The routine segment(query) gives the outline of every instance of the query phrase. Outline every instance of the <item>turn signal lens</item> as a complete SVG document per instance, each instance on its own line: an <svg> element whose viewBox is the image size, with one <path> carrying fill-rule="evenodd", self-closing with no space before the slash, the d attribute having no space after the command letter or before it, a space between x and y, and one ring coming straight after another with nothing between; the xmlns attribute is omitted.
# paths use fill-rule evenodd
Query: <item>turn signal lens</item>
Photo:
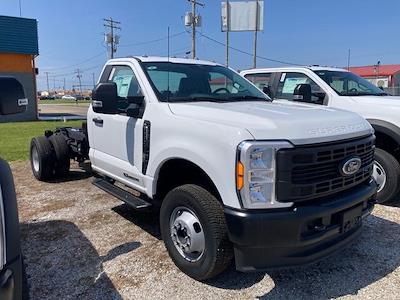
<svg viewBox="0 0 400 300"><path fill-rule="evenodd" d="M238 163L237 161L237 181L236 179L237 185L237 189L240 190L243 188L244 182L244 168L243 164L239 161Z"/></svg>

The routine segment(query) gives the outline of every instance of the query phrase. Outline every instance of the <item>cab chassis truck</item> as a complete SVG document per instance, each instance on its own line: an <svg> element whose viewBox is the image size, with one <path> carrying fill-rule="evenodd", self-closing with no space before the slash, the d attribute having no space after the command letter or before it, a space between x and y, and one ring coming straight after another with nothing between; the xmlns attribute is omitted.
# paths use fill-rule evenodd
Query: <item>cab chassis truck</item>
<svg viewBox="0 0 400 300"><path fill-rule="evenodd" d="M372 177L375 138L372 127L360 116L351 112L296 105L275 104L253 84L232 70L213 62L174 58L152 57L128 57L108 61L93 92L93 100L87 115L87 123L80 128L59 128L53 132L47 130L44 136L33 138L30 149L32 169L36 179L45 180L68 175L71 158L83 163L89 158L93 172L98 175L94 180L95 185L138 210L154 209L159 212L161 235L172 260L186 274L198 280L212 278L226 269L233 259L238 270L251 271L302 264L314 261L344 247L361 232L363 219L371 213L376 200L376 184Z"/></svg>

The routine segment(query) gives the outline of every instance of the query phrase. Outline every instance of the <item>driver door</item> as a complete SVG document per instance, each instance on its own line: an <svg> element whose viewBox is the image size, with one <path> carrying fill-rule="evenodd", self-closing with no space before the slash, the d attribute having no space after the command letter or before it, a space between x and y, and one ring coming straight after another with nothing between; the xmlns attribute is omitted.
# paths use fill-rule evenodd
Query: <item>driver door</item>
<svg viewBox="0 0 400 300"><path fill-rule="evenodd" d="M91 147L94 148L94 169L98 169L101 173L140 190L143 186L142 175L140 170L141 154L140 143L136 143L137 137L140 137L143 126L142 119L138 119L121 114L112 114L96 113L91 110L88 122L93 122L91 139ZM133 69L127 65L116 65L109 68L107 76L103 76L101 82L116 82L118 95L122 99L126 99L130 96L141 96L141 89ZM127 105L127 101L118 101L118 107L122 109Z"/></svg>

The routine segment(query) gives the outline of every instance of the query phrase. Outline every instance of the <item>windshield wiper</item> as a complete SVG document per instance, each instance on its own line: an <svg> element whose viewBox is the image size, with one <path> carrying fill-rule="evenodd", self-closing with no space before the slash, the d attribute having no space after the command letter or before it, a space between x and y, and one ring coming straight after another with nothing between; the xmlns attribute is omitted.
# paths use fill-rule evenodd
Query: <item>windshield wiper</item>
<svg viewBox="0 0 400 300"><path fill-rule="evenodd" d="M237 96L231 97L228 99L239 100L247 100L262 101L266 101L270 102L273 101L266 98L255 96L248 95L244 95L242 96Z"/></svg>
<svg viewBox="0 0 400 300"><path fill-rule="evenodd" d="M198 97L190 97L178 99L173 99L169 101L172 102L214 102L219 103L226 102L230 102L229 100L225 99L218 98L214 97L200 96L196 96Z"/></svg>

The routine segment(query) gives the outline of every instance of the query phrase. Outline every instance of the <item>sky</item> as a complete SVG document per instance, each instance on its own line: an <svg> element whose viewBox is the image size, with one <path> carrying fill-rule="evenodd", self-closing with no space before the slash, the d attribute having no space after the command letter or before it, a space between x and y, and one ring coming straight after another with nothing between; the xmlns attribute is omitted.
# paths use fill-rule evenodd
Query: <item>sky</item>
<svg viewBox="0 0 400 300"><path fill-rule="evenodd" d="M186 52L191 50L191 37L184 25L183 15L191 9L188 0L154 0L150 1L132 0L105 1L97 0L21 0L22 17L38 19L39 43L40 54L37 60L39 90L46 88L46 71L49 75L50 88L63 86L64 77L67 89L78 82L75 71L78 67L82 72L82 83L90 87L93 83L93 77L97 78L107 58L104 36L103 18L112 18L121 22L120 43L116 56L139 55L167 55L167 28L170 27L170 51L171 55L184 57ZM400 41L399 37L400 21L400 0L377 0L265 0L265 11L264 30L258 34L258 56L295 64L312 65L347 66L348 53L351 48L350 64L354 66L375 64L379 61L383 64L400 63ZM198 29L204 36L198 34L197 45L197 58L225 63L225 47L217 42L225 43L225 33L221 33L221 0L202 0L206 7L198 7L198 12L202 17L202 27ZM253 53L253 32L235 32L230 34L230 46L245 52ZM252 56L231 49L230 66L236 69L250 68L252 64ZM19 0L0 0L0 15L20 16ZM282 66L282 64L258 58L257 67Z"/></svg>

